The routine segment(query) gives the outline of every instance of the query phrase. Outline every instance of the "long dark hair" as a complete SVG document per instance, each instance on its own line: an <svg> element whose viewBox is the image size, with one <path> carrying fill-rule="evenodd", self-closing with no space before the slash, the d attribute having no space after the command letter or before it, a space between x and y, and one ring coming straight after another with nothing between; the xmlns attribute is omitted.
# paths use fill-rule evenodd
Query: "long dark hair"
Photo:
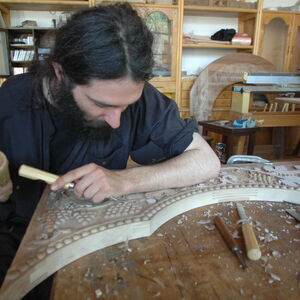
<svg viewBox="0 0 300 300"><path fill-rule="evenodd" d="M114 4L116 5L99 6L80 11L74 14L68 22L57 31L55 43L52 53L45 63L40 63L31 69L39 78L47 76L50 80L54 78L54 72L51 63L56 62L60 64L64 74L72 84L87 84L90 79L116 79L129 75L134 81L142 81L149 80L152 76L153 59L152 50L153 37L151 33L133 8L128 4Z"/></svg>

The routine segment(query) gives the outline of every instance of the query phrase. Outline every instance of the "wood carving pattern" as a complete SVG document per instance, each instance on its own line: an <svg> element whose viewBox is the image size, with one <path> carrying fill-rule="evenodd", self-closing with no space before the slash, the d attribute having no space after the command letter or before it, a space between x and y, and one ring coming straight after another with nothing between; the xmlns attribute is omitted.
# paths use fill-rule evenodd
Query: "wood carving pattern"
<svg viewBox="0 0 300 300"><path fill-rule="evenodd" d="M197 185L182 188L136 194L120 197L115 201L111 199L100 205L96 205L78 198L72 192L54 193L46 189L33 217L13 263L8 272L0 294L0 299L19 299L40 282L67 264L85 255L102 248L132 239L151 235L162 224L181 213L197 207L225 201L257 200L272 201L281 201L299 198L300 194L300 166L292 163L271 166L255 164L223 167L218 177Z"/></svg>

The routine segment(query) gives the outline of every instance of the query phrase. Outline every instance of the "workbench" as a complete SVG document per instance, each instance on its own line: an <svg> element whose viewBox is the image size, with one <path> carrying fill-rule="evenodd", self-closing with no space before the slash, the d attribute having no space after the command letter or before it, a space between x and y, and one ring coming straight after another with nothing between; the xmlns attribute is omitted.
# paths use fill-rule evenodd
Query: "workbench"
<svg viewBox="0 0 300 300"><path fill-rule="evenodd" d="M120 299L146 299L150 298L173 299L211 299L215 298L236 299L242 297L254 299L299 299L300 245L299 224L285 212L285 208L297 208L291 201L300 202L300 161L279 163L272 165L253 164L227 165L222 167L219 176L192 186L120 196L116 199L109 199L104 203L96 205L75 195L72 191L52 192L47 186L33 216L12 264L8 271L0 291L0 300L19 300L37 285L57 271L52 293L52 299L95 299L99 298ZM237 259L229 249L213 225L213 217L220 214L243 250L244 244L240 231L235 202L243 202L247 215L253 219L262 254L261 261L248 261L249 267L243 271Z"/></svg>
<svg viewBox="0 0 300 300"><path fill-rule="evenodd" d="M258 261L247 261L249 268L244 270L240 267L237 259L229 250L218 232L214 227L212 219L213 215L221 215L226 221L230 229L237 237L238 242L244 250L241 235L240 225L235 224L239 219L235 206L231 202L198 208L175 217L160 228L151 236L111 246L84 257L60 270L55 276L52 294L52 300L78 299L255 299L299 299L300 291L300 224L286 213L283 209L297 206L288 203L244 202L245 209L254 222L256 235L259 241L262 252L262 258Z"/></svg>
<svg viewBox="0 0 300 300"><path fill-rule="evenodd" d="M254 148L255 142L255 134L259 127L245 128L241 128L232 126L232 124L228 125L224 124L221 124L217 121L199 121L198 124L204 128L202 132L204 136L208 136L208 132L214 132L222 135L222 142L226 145L225 152L226 160L231 156L235 154L243 154L243 150L244 140L242 142L242 146L238 146L237 153L234 153L233 146L234 146L233 142L235 136L240 137L248 137L247 155L253 155Z"/></svg>

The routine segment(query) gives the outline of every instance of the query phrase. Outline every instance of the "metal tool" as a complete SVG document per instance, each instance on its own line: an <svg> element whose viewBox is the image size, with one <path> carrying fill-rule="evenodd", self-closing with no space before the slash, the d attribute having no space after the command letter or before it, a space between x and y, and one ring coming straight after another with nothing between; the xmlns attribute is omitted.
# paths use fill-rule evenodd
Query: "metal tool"
<svg viewBox="0 0 300 300"><path fill-rule="evenodd" d="M237 208L242 224L242 229L243 235L245 242L247 254L247 257L251 260L256 260L260 259L261 255L261 251L254 233L252 225L250 220L247 216L244 209L243 205L239 203L236 203Z"/></svg>
<svg viewBox="0 0 300 300"><path fill-rule="evenodd" d="M268 164L272 164L274 163L270 161L262 158L258 156L248 155L233 155L227 160L227 164L242 163L253 163Z"/></svg>
<svg viewBox="0 0 300 300"><path fill-rule="evenodd" d="M52 174L39 169L28 166L23 164L19 169L18 174L23 177L34 180L40 180L44 181L49 184L51 184L55 182L59 177L58 175ZM72 183L68 183L63 187L66 189L71 189L75 187L75 183L71 182Z"/></svg>
<svg viewBox="0 0 300 300"><path fill-rule="evenodd" d="M276 72L268 72L270 73L261 72L251 73L245 72L243 75L243 82L249 84L274 84L281 85L296 84L300 84L300 74L296 73Z"/></svg>
<svg viewBox="0 0 300 300"><path fill-rule="evenodd" d="M236 242L233 238L230 232L223 221L219 216L215 216L214 221L218 229L226 243L229 248L237 257L242 266L243 270L244 269L248 267L244 258L242 255L242 252L240 248Z"/></svg>
<svg viewBox="0 0 300 300"><path fill-rule="evenodd" d="M291 200L282 200L285 202L293 204L300 205L300 198L299 200L293 199L289 199Z"/></svg>
<svg viewBox="0 0 300 300"><path fill-rule="evenodd" d="M300 222L300 214L294 209L286 209L287 214L288 213L293 217L299 222Z"/></svg>

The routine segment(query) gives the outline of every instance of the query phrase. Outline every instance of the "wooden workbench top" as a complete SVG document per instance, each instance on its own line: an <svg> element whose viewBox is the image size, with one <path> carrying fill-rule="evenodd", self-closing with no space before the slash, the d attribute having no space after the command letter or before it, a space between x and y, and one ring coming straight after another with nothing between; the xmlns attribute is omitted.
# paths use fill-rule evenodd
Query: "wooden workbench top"
<svg viewBox="0 0 300 300"><path fill-rule="evenodd" d="M262 258L258 261L247 261L249 268L245 270L241 268L237 259L229 250L213 223L213 216L221 215L238 242L244 251L241 227L236 224L239 218L234 204L229 202L203 207L191 210L172 219L159 228L151 237L138 239L108 247L84 257L67 266L56 273L52 293L52 300L67 299L217 299L299 299L300 291L300 224L285 212L285 208L296 208L296 206L288 203L258 202L243 202L246 212L254 221L255 232L262 250Z"/></svg>

